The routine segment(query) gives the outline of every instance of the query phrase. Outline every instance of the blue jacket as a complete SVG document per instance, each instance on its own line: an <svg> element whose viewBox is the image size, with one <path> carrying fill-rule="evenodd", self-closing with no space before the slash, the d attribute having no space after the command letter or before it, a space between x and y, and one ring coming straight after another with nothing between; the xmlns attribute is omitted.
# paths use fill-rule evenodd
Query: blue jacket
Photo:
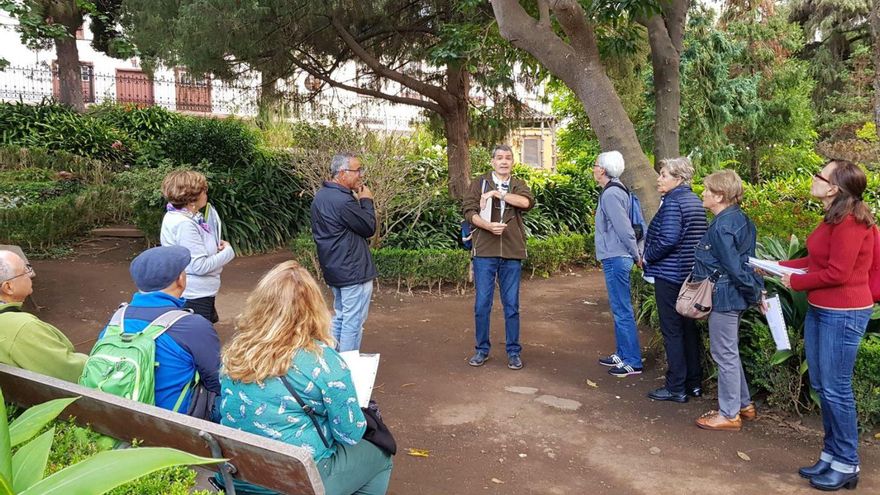
<svg viewBox="0 0 880 495"><path fill-rule="evenodd" d="M693 268L694 262L694 254L697 244L707 230L706 214L701 201L688 185L683 184L666 193L663 198L659 209L650 224L646 238L644 257L646 264L644 274L678 284L683 283Z"/></svg>
<svg viewBox="0 0 880 495"><path fill-rule="evenodd" d="M596 257L599 261L615 257L629 257L637 261L640 257L638 245L630 218L631 201L627 192L623 188L611 186L609 181L600 194L596 211L594 236ZM619 179L615 178L611 180L620 183Z"/></svg>
<svg viewBox="0 0 880 495"><path fill-rule="evenodd" d="M706 233L697 245L693 275L693 281L700 281L710 276L719 277L713 293L712 304L712 311L742 311L759 302L763 288L763 281L748 264L748 256L754 256L757 232L755 226L738 205L732 205L719 213L710 224Z"/></svg>
<svg viewBox="0 0 880 495"><path fill-rule="evenodd" d="M218 336L211 323L200 315L193 314L182 318L164 332L156 341L155 402L157 407L172 410L184 387L193 380L196 371L198 371L202 383L210 391L219 395L220 344ZM156 318L169 311L183 308L185 300L160 292L135 293L126 311L123 325L125 333L135 333L141 331ZM178 411L185 413L189 407L191 393L186 395ZM106 328L99 334L99 340L104 334Z"/></svg>
<svg viewBox="0 0 880 495"><path fill-rule="evenodd" d="M370 252L368 239L374 235L376 230L376 222L373 201L369 199L355 199L350 189L338 184L325 181L323 186L316 194L311 206L311 227L323 276L327 284L334 287L342 287L364 283L377 277L377 271Z"/></svg>

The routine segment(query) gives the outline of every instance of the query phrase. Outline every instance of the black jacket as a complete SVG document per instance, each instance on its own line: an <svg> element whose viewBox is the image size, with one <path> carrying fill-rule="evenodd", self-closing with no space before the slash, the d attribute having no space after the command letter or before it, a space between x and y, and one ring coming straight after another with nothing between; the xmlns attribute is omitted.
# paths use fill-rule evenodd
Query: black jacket
<svg viewBox="0 0 880 495"><path fill-rule="evenodd" d="M340 287L361 284L377 277L377 271L370 252L368 239L375 234L376 222L373 201L369 199L355 199L350 189L333 182L324 182L323 187L317 192L311 206L311 222L312 232L317 248L317 253L325 281L329 286Z"/></svg>

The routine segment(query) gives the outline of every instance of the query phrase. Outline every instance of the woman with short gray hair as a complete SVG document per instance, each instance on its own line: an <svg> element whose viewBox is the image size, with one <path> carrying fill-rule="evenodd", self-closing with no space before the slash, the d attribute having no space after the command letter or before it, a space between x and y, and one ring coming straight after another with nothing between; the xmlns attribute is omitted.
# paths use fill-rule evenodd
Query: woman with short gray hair
<svg viewBox="0 0 880 495"><path fill-rule="evenodd" d="M667 357L666 385L647 394L649 398L660 401L688 402L688 396L698 397L702 395L701 339L694 320L682 316L674 308L682 285L693 268L696 245L705 233L707 228L706 215L701 201L692 190L689 183L695 172L689 159L685 157L660 160L661 168L657 181L657 190L662 196L661 205L651 222L647 232L644 256L646 278L653 279L656 304Z"/></svg>

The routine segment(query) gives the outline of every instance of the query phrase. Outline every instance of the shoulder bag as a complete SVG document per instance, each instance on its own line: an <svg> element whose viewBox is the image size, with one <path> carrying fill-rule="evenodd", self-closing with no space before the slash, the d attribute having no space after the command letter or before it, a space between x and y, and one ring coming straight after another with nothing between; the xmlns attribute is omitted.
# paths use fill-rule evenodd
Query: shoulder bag
<svg viewBox="0 0 880 495"><path fill-rule="evenodd" d="M691 282L692 274L688 276L681 288L676 303L676 311L683 316L693 319L703 319L707 318L712 309L712 295L718 278L716 270L712 275L699 282Z"/></svg>

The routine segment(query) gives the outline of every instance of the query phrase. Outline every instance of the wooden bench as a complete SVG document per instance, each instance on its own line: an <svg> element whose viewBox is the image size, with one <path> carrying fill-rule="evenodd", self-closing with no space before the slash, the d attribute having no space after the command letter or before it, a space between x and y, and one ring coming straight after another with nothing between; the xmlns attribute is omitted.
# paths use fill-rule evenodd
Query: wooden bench
<svg viewBox="0 0 880 495"><path fill-rule="evenodd" d="M228 462L211 466L222 473L227 480L234 474L235 478L257 484L286 495L325 495L320 476L310 454L305 449L281 442L122 398L22 369L0 364L0 386L6 401L25 408L57 398L81 397L65 409L60 418L74 417L76 423L108 436L124 440L139 439L140 445L170 447L204 457L227 458Z"/></svg>

